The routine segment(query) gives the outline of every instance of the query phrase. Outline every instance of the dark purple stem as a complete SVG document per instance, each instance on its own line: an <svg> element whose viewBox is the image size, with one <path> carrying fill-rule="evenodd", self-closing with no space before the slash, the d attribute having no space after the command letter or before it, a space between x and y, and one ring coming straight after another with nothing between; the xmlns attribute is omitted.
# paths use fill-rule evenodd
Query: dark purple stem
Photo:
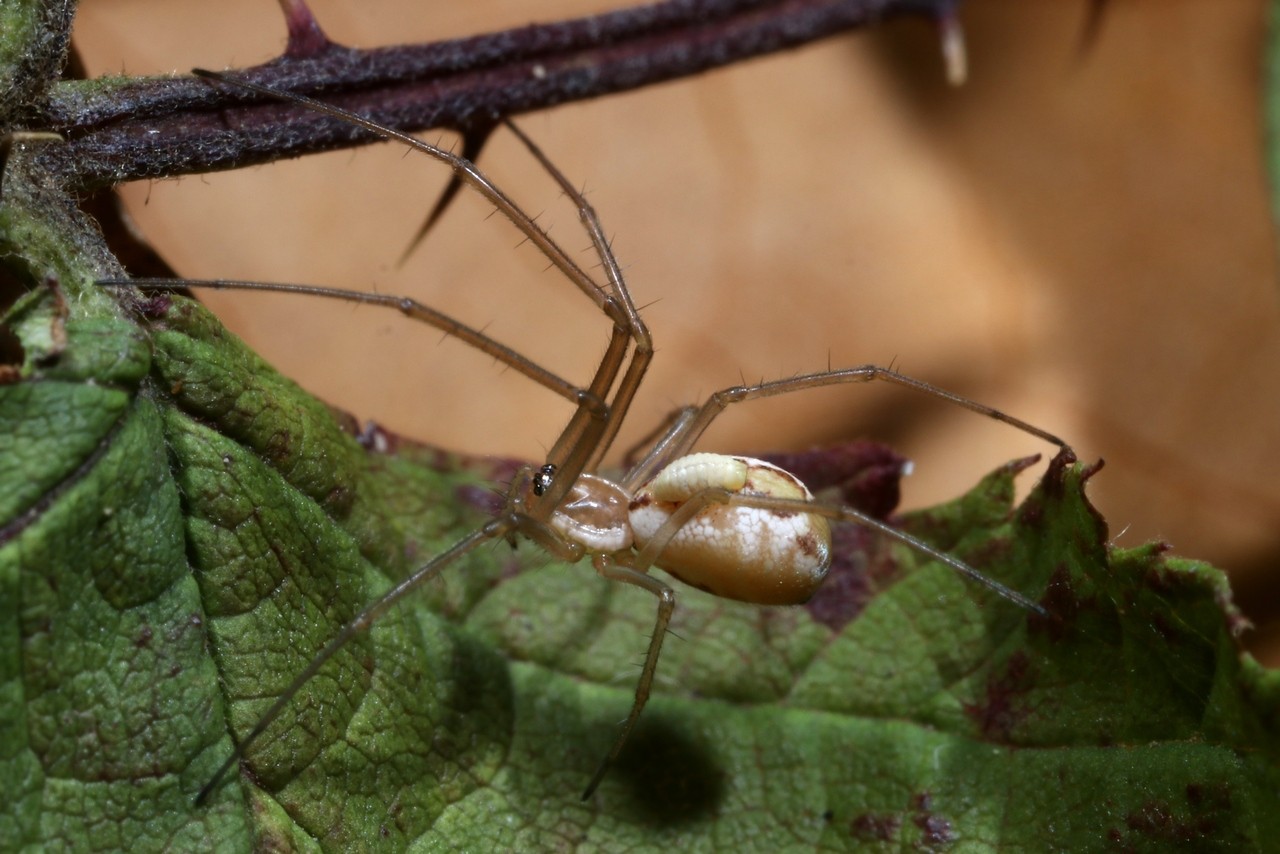
<svg viewBox="0 0 1280 854"><path fill-rule="evenodd" d="M308 42L291 39L291 49L276 61L241 72L246 78L272 87L319 95L397 129L453 128L465 132L508 116L688 76L747 58L787 49L893 17L912 15L938 21L953 14L957 0L672 0L591 17L529 26L470 38L359 51L327 42L321 31L307 32L307 20L290 21L291 31L305 32ZM48 147L46 165L61 174L70 188L83 191L123 181L198 173L260 163L369 141L368 135L294 105L274 102L192 78L143 79L117 86L92 88L83 81L61 84L33 122L63 134L68 144Z"/></svg>

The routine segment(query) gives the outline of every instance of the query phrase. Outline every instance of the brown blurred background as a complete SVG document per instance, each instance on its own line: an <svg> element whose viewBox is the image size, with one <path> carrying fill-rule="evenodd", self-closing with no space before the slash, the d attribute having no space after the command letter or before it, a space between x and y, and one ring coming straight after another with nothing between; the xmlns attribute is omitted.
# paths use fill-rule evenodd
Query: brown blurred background
<svg viewBox="0 0 1280 854"><path fill-rule="evenodd" d="M968 0L962 11L973 65L967 87L946 87L932 27L912 20L681 82L528 116L521 122L598 208L660 351L621 441L624 448L673 407L734 383L867 362L884 363L1014 413L1070 439L1084 459L1107 459L1090 490L1121 546L1158 538L1231 571L1242 608L1261 628L1249 641L1267 661L1280 661L1276 569L1280 561L1280 318L1276 258L1268 219L1259 112L1265 0L1113 0L1095 45L1079 53L1087 0ZM410 294L480 327L574 380L588 377L606 341L607 324L478 200L465 196L402 269L395 263L447 176L433 163L386 146L231 173L123 188L130 209L154 244L183 275L316 283ZM279 297L207 294L207 303L269 359L322 398L403 433L453 449L536 458L554 439L568 408L554 397L460 345L380 311ZM997 424L890 388L851 387L741 407L718 422L706 445L741 451L793 448L863 435L889 441L917 462L905 499L911 507L953 496L1000 462L1048 448ZM257 64L281 50L284 24L272 0L100 0L82 5L76 38L90 72L162 73ZM317 15L333 40L359 47L444 38L622 6L619 1L427 3L410 0L313 0ZM573 251L587 246L572 211L509 136L498 133L480 163Z"/></svg>

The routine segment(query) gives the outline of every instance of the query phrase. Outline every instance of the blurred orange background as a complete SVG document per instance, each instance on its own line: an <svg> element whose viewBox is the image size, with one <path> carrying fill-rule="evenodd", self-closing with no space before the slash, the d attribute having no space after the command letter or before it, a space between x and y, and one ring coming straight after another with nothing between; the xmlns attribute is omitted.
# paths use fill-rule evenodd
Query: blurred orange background
<svg viewBox="0 0 1280 854"><path fill-rule="evenodd" d="M1275 569L1280 553L1280 305L1261 144L1260 113L1265 0L1112 0L1096 44L1079 52L1088 2L971 0L961 7L972 63L968 85L946 87L933 28L908 20L684 81L526 116L520 122L599 210L659 352L618 447L642 436L671 408L732 384L868 362L888 365L1018 415L1068 439L1084 459L1106 458L1090 489L1120 546L1158 538L1231 571L1240 606L1261 628L1248 640L1266 661L1280 662ZM465 196L401 269L395 263L448 176L426 159L384 146L217 175L128 186L122 192L146 235L182 275L304 282L409 294L491 333L571 379L586 380L603 350L609 325L482 203ZM450 449L538 458L555 437L568 406L513 372L384 311L281 297L205 294L206 303L268 359L326 400L397 431ZM861 436L888 441L917 462L904 502L913 507L949 498L1007 459L1050 449L1008 428L893 388L847 387L740 407L717 422L705 445L739 451L785 449ZM163 73L258 64L282 50L285 28L274 2L102 0L81 6L75 40L91 73ZM530 4L498 0L464 4L314 0L312 7L333 40L360 47L469 35L531 21ZM508 134L498 132L479 162L573 252L588 246L572 210ZM538 20L586 14L626 4L600 1L538 3Z"/></svg>

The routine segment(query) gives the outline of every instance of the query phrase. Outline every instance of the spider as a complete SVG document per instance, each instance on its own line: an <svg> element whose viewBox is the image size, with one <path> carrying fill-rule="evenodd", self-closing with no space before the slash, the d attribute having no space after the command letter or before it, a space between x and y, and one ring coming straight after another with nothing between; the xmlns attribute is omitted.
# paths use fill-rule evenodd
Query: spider
<svg viewBox="0 0 1280 854"><path fill-rule="evenodd" d="M710 395L702 405L677 409L628 472L614 482L595 473L614 440L654 355L651 335L637 310L593 207L533 141L511 122L505 124L575 206L606 278L598 284L528 215L468 159L330 104L228 75L196 69L197 76L273 98L287 100L417 150L450 166L456 179L484 196L612 323L610 342L587 386L575 385L480 331L409 298L315 286L223 280L195 281L162 279L104 280L99 284L159 289L178 285L241 290L283 291L393 308L465 342L572 403L575 409L541 465L520 467L506 490L501 512L425 563L346 624L289 684L201 789L195 802L204 803L226 775L322 666L405 596L484 543L525 538L566 564L589 558L598 575L650 592L658 602L654 626L629 713L581 797L590 798L627 742L647 702L676 602L675 588L648 572L654 565L683 582L721 597L762 605L801 604L820 586L831 562L830 520L848 520L875 530L945 565L1032 613L1047 615L1041 606L950 555L851 507L818 503L798 479L779 467L748 457L692 452L699 438L721 412L738 403L831 385L878 381L906 387L1004 423L1070 452L1065 441L1020 419L887 368L864 365L727 388Z"/></svg>

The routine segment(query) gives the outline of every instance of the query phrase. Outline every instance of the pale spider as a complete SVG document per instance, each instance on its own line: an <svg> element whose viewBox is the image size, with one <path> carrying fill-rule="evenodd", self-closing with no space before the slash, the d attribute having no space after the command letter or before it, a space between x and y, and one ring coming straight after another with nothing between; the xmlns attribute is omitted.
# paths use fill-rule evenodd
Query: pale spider
<svg viewBox="0 0 1280 854"><path fill-rule="evenodd" d="M829 385L878 380L908 387L1005 423L1068 451L1064 441L1015 417L885 368L868 365L728 388L711 395L701 406L678 409L635 465L616 483L593 473L614 441L653 355L652 339L632 300L594 210L542 151L512 123L507 125L574 204L607 279L603 286L594 281L555 241L467 159L327 103L213 72L195 71L202 77L301 105L415 149L451 166L455 176L490 201L611 321L613 336L588 385L580 388L477 330L409 298L312 286L235 281L103 280L103 285L160 288L181 284L212 288L283 291L389 307L462 340L573 403L577 407L540 466L522 466L508 487L502 512L423 565L347 623L291 682L200 791L196 802L204 801L298 692L341 649L401 599L467 553L488 542L528 537L556 559L572 564L588 556L599 575L647 590L658 599L657 616L629 715L581 797L589 799L622 749L647 702L675 601L675 589L647 572L652 566L715 595L761 605L800 604L809 599L822 582L831 560L829 519L850 520L884 534L948 566L1030 612L1045 616L1044 608L956 558L851 507L817 503L796 477L771 464L745 457L689 452L711 422L731 404Z"/></svg>

